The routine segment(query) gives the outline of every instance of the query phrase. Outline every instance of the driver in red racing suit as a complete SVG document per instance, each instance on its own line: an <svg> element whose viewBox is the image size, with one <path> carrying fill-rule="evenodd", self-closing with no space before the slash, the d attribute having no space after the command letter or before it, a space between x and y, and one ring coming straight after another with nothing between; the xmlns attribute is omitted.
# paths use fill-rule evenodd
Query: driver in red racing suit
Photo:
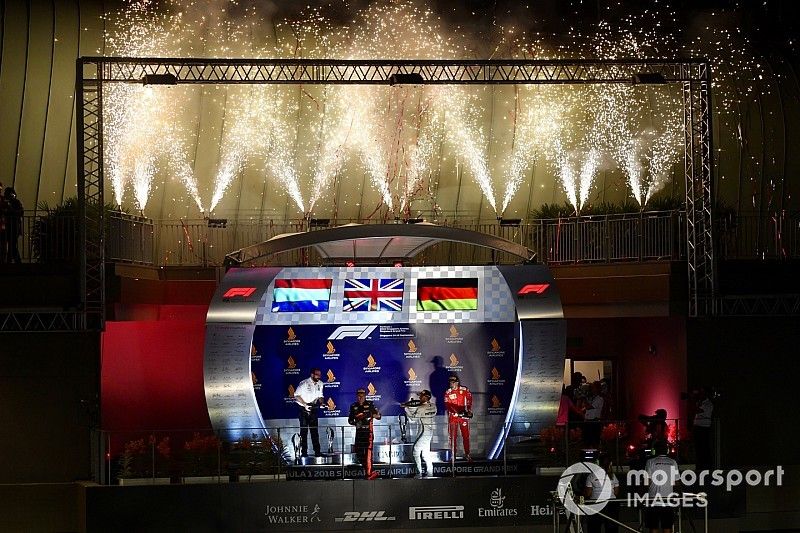
<svg viewBox="0 0 800 533"><path fill-rule="evenodd" d="M448 415L450 442L451 451L455 455L457 447L457 434L460 428L466 460L471 461L470 448L470 440L469 419L473 417L472 408L472 404L473 400L471 392L467 387L461 386L457 375L454 374L449 377L449 384L450 388L446 391L444 401Z"/></svg>

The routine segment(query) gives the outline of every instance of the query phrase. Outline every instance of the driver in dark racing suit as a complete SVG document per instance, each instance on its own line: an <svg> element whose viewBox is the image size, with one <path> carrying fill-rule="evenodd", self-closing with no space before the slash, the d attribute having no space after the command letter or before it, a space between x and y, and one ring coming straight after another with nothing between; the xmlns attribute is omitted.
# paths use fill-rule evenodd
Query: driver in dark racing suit
<svg viewBox="0 0 800 533"><path fill-rule="evenodd" d="M354 447L354 452L358 457L365 470L365 475L367 479L372 480L376 479L380 473L372 470L373 430L373 419L381 419L381 414L377 409L372 401L366 399L366 389L360 388L356 391L357 401L351 404L348 419L349 424L356 427L356 433Z"/></svg>

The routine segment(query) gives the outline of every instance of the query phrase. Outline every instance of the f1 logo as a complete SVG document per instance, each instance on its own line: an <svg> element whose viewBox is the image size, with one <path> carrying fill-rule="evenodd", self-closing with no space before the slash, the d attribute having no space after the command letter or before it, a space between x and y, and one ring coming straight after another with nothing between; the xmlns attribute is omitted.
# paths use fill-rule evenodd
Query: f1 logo
<svg viewBox="0 0 800 533"><path fill-rule="evenodd" d="M229 289L223 294L222 298L228 298L239 297L246 298L253 294L256 291L256 287L236 287Z"/></svg>
<svg viewBox="0 0 800 533"><path fill-rule="evenodd" d="M334 340L343 339L349 337L357 337L357 339L362 340L368 337L374 330L378 326L374 325L369 326L340 326L329 336L328 340Z"/></svg>
<svg viewBox="0 0 800 533"><path fill-rule="evenodd" d="M520 296L532 293L538 294L542 294L549 288L549 284L527 284L521 288L518 292Z"/></svg>

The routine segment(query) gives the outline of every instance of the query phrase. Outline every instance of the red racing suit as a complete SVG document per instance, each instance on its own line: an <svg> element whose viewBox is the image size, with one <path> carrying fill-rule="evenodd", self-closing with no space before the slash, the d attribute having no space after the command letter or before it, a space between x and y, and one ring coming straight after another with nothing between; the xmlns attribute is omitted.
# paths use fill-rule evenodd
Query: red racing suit
<svg viewBox="0 0 800 533"><path fill-rule="evenodd" d="M466 387L460 385L456 388L451 388L446 391L444 401L448 415L450 442L450 447L454 455L457 448L457 435L459 428L462 436L464 452L468 459L470 455L470 442L469 419L472 413L472 405L473 399L470 390Z"/></svg>

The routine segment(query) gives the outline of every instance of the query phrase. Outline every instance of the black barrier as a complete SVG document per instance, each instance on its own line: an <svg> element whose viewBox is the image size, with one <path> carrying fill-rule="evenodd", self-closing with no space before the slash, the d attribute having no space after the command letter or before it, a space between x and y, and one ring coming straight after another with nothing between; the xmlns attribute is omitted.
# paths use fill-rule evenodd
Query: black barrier
<svg viewBox="0 0 800 533"><path fill-rule="evenodd" d="M557 477L521 476L510 478L356 480L297 482L292 481L238 484L173 485L130 487L108 486L86 488L86 531L318 531L419 528L439 528L530 525L553 523L549 501L557 482Z"/></svg>

